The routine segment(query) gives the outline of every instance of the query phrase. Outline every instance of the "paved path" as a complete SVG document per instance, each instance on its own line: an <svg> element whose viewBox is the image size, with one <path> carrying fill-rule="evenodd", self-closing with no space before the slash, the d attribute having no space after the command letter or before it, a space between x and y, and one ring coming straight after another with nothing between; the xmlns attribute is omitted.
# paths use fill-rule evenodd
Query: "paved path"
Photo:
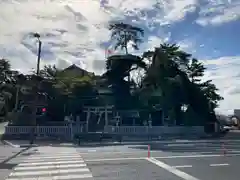
<svg viewBox="0 0 240 180"><path fill-rule="evenodd" d="M143 144L94 147L57 147L47 146L35 147L36 151L32 151L29 155L14 168L7 180L53 180L62 179L99 180L151 180L160 180L164 179L169 180L219 180L238 180L240 161L240 140L173 140L171 141L153 142L149 144L151 148L150 158L147 151L148 146Z"/></svg>
<svg viewBox="0 0 240 180"><path fill-rule="evenodd" d="M75 179L86 180L92 180L92 175L81 157L74 148L52 147L38 147L36 153L30 156L25 160L16 166L13 171L6 180L16 180L20 179L25 180L69 180Z"/></svg>
<svg viewBox="0 0 240 180"><path fill-rule="evenodd" d="M18 148L14 148L3 144L0 144L0 178L1 180L6 178L11 172L13 167L17 165L18 163L22 161L22 159L26 158L27 157L22 154L27 152L27 149Z"/></svg>
<svg viewBox="0 0 240 180"><path fill-rule="evenodd" d="M238 180L240 161L240 140L200 140L198 141L177 140L173 141L153 143L150 144L152 148L150 158L147 157L147 145L141 145L110 146L106 147L84 148L78 148L79 152L84 159L93 175L95 180L125 180L129 179L134 180L159 180L163 179L172 180L210 180L214 179L219 180Z"/></svg>

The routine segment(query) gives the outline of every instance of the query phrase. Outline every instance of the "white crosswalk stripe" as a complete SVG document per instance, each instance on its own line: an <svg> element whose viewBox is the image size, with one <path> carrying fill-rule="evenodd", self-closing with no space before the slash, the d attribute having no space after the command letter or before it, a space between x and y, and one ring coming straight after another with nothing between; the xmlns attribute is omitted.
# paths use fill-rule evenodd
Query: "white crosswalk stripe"
<svg viewBox="0 0 240 180"><path fill-rule="evenodd" d="M47 150L43 151L39 150L40 154L36 154L31 156L26 160L15 167L13 171L6 180L42 180L72 180L76 179L81 180L93 180L92 174L88 168L84 161L80 155L75 149L71 148L67 148L63 149L59 148L51 148L47 147Z"/></svg>

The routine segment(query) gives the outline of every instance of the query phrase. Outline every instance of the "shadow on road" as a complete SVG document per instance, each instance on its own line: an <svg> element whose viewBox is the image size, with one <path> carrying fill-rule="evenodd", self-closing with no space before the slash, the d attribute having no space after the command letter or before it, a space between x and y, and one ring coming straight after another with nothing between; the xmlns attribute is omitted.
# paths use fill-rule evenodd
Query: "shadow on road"
<svg viewBox="0 0 240 180"><path fill-rule="evenodd" d="M31 146L30 146L28 147L27 147L21 150L15 154L9 157L1 162L0 163L0 169L11 169L17 165L18 164L14 164L8 163L9 161L15 158L19 155L25 152L31 148Z"/></svg>

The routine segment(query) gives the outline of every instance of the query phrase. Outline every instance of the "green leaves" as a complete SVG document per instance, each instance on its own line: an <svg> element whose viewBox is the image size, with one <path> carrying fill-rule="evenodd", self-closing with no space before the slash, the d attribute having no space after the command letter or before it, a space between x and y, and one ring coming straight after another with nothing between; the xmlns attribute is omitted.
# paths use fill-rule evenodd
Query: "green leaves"
<svg viewBox="0 0 240 180"><path fill-rule="evenodd" d="M202 63L197 60L198 59L193 58L187 67L187 72L189 79L193 82L198 82L200 81L200 77L201 79L204 75L204 72L206 69Z"/></svg>
<svg viewBox="0 0 240 180"><path fill-rule="evenodd" d="M106 72L101 76L96 76L74 65L62 70L57 69L56 66L45 66L40 72L41 80L32 75L19 75L19 73L11 70L9 62L4 59L0 60L0 74L1 92L11 92L13 101L15 92L17 86L39 87L38 91L48 94L50 97L47 102L55 119L61 119L59 113L70 112L79 110L84 105L91 105L95 106L99 104L104 105L114 103L116 108L127 109L137 109L144 108L150 111L154 109L153 107L157 104L159 108L163 110L165 115L170 118L169 122L175 122L178 124L187 123L193 125L195 121L202 122L206 120L211 119L210 115L217 106L219 101L224 99L218 94L218 90L211 80L203 82L204 73L206 69L203 64L190 54L184 51L176 44L171 44L163 43L151 50L146 51L140 56L129 54L128 49L130 43L135 50L139 50L139 45L143 42L144 30L129 24L113 22L109 24L109 30L112 32L111 39L114 44L115 49L120 48L125 50L126 55L115 55L111 56L106 59ZM99 92L102 90L109 93L107 98L105 94ZM185 111L180 110L183 106L187 107ZM133 74L137 70L142 73L137 74ZM137 78L140 82L135 82Z"/></svg>
<svg viewBox="0 0 240 180"><path fill-rule="evenodd" d="M111 39L115 41L115 46L114 44L115 49L119 48L120 47L121 49L125 49L125 53L128 54L128 50L127 48L129 43L132 42L132 47L136 50L140 49L139 48L139 43L140 45L143 41L142 38L144 35L144 30L140 28L133 26L129 24L121 23L111 23L109 26L109 30L112 32L111 37Z"/></svg>

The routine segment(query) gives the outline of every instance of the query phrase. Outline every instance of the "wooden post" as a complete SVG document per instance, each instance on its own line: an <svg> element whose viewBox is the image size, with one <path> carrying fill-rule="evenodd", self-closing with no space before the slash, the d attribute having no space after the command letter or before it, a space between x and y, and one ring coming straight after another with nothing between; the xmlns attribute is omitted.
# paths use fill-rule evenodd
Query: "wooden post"
<svg viewBox="0 0 240 180"><path fill-rule="evenodd" d="M105 106L105 126L108 126L108 108L109 107Z"/></svg>
<svg viewBox="0 0 240 180"><path fill-rule="evenodd" d="M162 119L161 122L162 120L162 125L166 124L165 123L164 114L163 108L161 111L162 111Z"/></svg>
<svg viewBox="0 0 240 180"><path fill-rule="evenodd" d="M86 132L88 132L88 130L89 126L88 128L89 123L90 113L91 113L89 107L87 110L87 115L86 128Z"/></svg>

